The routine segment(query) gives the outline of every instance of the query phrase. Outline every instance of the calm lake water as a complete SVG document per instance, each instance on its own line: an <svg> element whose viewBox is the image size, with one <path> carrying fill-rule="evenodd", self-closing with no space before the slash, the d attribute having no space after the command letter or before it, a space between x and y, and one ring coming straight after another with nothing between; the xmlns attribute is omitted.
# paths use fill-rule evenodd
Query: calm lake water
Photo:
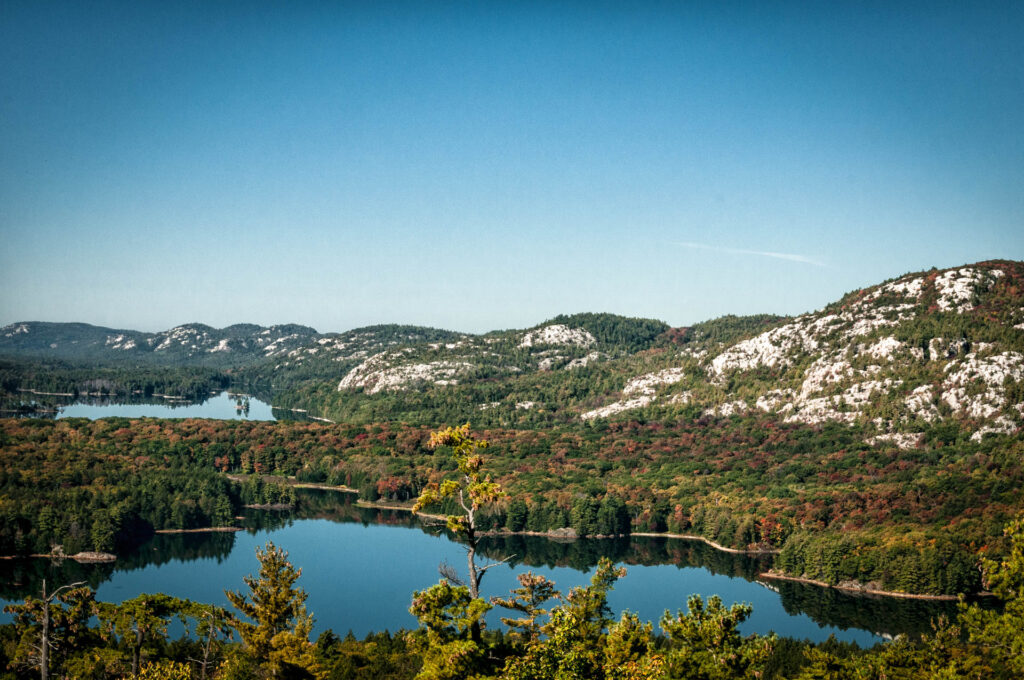
<svg viewBox="0 0 1024 680"><path fill-rule="evenodd" d="M84 418L95 419L109 417L139 418L144 417L167 418L204 418L219 419L276 420L271 405L250 396L239 396L225 391L200 403L188 403L171 400L156 401L141 403L115 403L107 401L78 402L59 407L57 418Z"/></svg>
<svg viewBox="0 0 1024 680"><path fill-rule="evenodd" d="M42 577L52 584L86 580L97 589L99 600L120 601L145 592L162 592L229 607L223 590L244 590L243 576L259 571L254 549L270 540L289 551L291 561L304 570L298 584L309 593L307 608L316 615L316 634L329 627L341 635L351 629L358 637L374 631L416 627L416 620L407 612L413 592L438 582L438 565L445 562L464 572L465 549L435 529L422 527L407 513L357 508L348 494L320 493L302 494L306 501L302 519L266 511L252 511L246 532L160 535L111 565L80 565L69 560L58 566L42 559L0 562L0 595L6 604L38 589ZM955 610L951 604L844 595L838 591L784 582L760 583L753 579L765 565L757 559L718 552L700 542L646 538L560 542L540 537L494 537L482 546L492 560L515 555L509 563L489 570L482 583L483 596L505 595L518 584L514 576L529 569L553 579L562 592L587 583L601 555L627 566L627 576L616 584L609 603L617 613L627 609L656 622L666 610L684 609L689 594L720 595L726 604L743 601L753 605L753 615L743 626L744 633L773 631L786 636L822 641L831 635L867 646L897 633L926 631L931 617ZM499 625L500 610L490 613L489 625Z"/></svg>

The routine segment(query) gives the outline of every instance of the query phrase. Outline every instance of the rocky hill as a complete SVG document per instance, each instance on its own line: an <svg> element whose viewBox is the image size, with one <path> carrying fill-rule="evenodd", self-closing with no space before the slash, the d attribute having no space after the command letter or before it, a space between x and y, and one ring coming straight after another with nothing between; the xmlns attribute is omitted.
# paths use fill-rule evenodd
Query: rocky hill
<svg viewBox="0 0 1024 680"><path fill-rule="evenodd" d="M200 323L187 324L157 333L113 329L78 323L19 322L0 328L0 356L119 366L138 365L231 367L247 365L272 357L280 356L321 336L312 328L291 324L263 327L251 324L236 324L220 330Z"/></svg>
<svg viewBox="0 0 1024 680"><path fill-rule="evenodd" d="M630 419L721 418L768 413L787 423L859 425L867 439L912 449L930 429L948 424L969 432L976 441L988 434L1016 434L1024 421L1024 262L990 261L945 270L911 273L850 294L818 311L791 318L773 316L725 317L686 328L671 328L659 321L602 314L563 315L531 328L475 335L413 326L384 325L325 335L306 327L237 325L220 330L194 323L155 334L114 330L79 324L19 323L0 329L0 354L104 363L114 361L233 368L236 379L264 387L278 405L300 407L339 421L397 420L430 424L470 420L478 425L525 427Z"/></svg>
<svg viewBox="0 0 1024 680"><path fill-rule="evenodd" d="M873 439L913 448L927 428L945 422L969 429L976 440L990 433L1016 433L1024 419L1024 262L991 261L952 269L909 274L847 295L819 311L796 317L727 317L684 329L671 329L657 322L604 315L563 316L530 329L444 337L353 355L344 370L322 375L288 397L345 420L363 412L406 419L435 414L497 425L585 422L606 419L719 418L754 412L774 414L786 422L860 424Z"/></svg>

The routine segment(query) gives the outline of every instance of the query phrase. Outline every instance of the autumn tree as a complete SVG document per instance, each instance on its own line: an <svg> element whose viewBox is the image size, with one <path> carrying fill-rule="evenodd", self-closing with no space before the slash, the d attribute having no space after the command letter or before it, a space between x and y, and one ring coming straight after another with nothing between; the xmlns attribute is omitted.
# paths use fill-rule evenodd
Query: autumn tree
<svg viewBox="0 0 1024 680"><path fill-rule="evenodd" d="M455 456L459 475L456 479L446 479L439 484L431 483L424 489L413 508L415 512L440 504L444 499L451 497L457 501L463 513L447 515L445 519L448 529L465 540L467 546L468 582L469 593L472 598L479 598L479 586L485 572L501 562L477 566L476 555L479 538L477 516L482 509L492 505L504 495L500 485L492 481L490 475L483 474L483 457L480 452L489 446L487 441L473 437L468 423L456 428L449 427L431 434L428 448L435 449L442 446L451 447Z"/></svg>
<svg viewBox="0 0 1024 680"><path fill-rule="evenodd" d="M223 608L207 604L189 602L182 612L195 621L195 631L201 647L201 658L189 659L199 666L199 680L206 680L210 668L215 665L220 656L221 640L230 639L233 633L233 627L237 622L233 616Z"/></svg>
<svg viewBox="0 0 1024 680"><path fill-rule="evenodd" d="M448 529L465 540L467 548L468 592L471 599L478 599L480 583L486 571L501 562L477 566L476 556L479 539L478 532L478 513L484 508L493 504L504 495L501 487L482 472L483 456L479 453L489 447L488 441L473 437L468 423L459 427L451 427L431 433L428 446L432 451L443 446L450 447L454 454L459 475L456 479L445 480L439 484L431 483L422 492L413 508L415 512L440 504L445 498L454 497L463 513L446 515L445 522ZM474 639L479 639L480 623L474 622L472 629ZM451 579L454 574L444 573Z"/></svg>
<svg viewBox="0 0 1024 680"><path fill-rule="evenodd" d="M256 552L260 565L259 577L247 576L243 580L249 588L249 594L225 590L226 596L233 606L255 623L238 621L234 624L244 645L244 652L260 666L265 677L295 677L297 672L304 671L305 677L318 677L319 671L315 657L314 648L308 639L313 625L313 616L306 611L304 604L308 594L294 585L303 570L294 567L288 560L288 553L269 541L263 549L257 548Z"/></svg>
<svg viewBox="0 0 1024 680"><path fill-rule="evenodd" d="M993 678L1024 678L1024 514L1011 522L1004 531L1010 543L1008 552L1001 561L983 560L982 566L985 582L993 594L1004 602L1002 609L985 609L976 604L968 605L960 601L959 631L967 637L966 654L961 651L951 656L946 669L950 677L957 674Z"/></svg>

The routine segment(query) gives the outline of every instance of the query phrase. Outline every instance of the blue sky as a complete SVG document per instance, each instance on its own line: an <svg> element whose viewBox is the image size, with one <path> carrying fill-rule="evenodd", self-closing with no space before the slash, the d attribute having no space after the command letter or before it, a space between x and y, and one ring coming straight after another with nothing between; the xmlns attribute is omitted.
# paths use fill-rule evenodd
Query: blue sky
<svg viewBox="0 0 1024 680"><path fill-rule="evenodd" d="M473 331L530 326L559 313L605 311L686 324L729 313L798 313L822 307L848 291L910 271L996 258L1024 259L1024 3L1001 3L457 3L23 3L9 0L0 11L0 324L23 320L76 321L153 331L194 320L210 324L298 322L329 332L389 321Z"/></svg>

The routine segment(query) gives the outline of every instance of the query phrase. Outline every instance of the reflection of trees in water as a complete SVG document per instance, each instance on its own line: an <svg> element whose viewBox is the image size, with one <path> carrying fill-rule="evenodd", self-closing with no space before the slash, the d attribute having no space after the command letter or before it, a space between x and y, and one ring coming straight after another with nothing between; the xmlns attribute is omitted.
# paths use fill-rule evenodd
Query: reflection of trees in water
<svg viewBox="0 0 1024 680"><path fill-rule="evenodd" d="M94 589L109 579L115 568L114 563L80 564L71 559L57 560L50 560L39 558L26 558L0 561L0 598L8 600L22 600L29 595L39 598L43 579L53 586L82 581Z"/></svg>
<svg viewBox="0 0 1024 680"><path fill-rule="evenodd" d="M951 601L922 600L850 594L839 590L788 581L770 581L771 587L779 592L784 609L789 614L805 614L819 624L834 626L842 629L855 628L868 630L877 634L892 636L902 633L916 635L931 631L930 622L942 615L955 619L958 603Z"/></svg>
<svg viewBox="0 0 1024 680"><path fill-rule="evenodd" d="M702 542L677 539L645 537L602 539L581 539L573 541L559 541L540 536L515 536L489 536L481 541L481 549L490 559L501 559L515 554L511 564L523 564L528 566L569 567L583 571L593 568L601 557L607 557L617 563L640 565L674 564L678 567L699 567L707 569L712 573L744 578L751 580L770 565L766 557L727 553L713 549Z"/></svg>
<svg viewBox="0 0 1024 680"><path fill-rule="evenodd" d="M291 516L297 519L324 519L336 522L358 522L364 525L382 525L412 527L416 526L426 529L412 513L405 511L363 507L356 504L357 494L320 489L312 489L298 488L297 493L297 506Z"/></svg>
<svg viewBox="0 0 1024 680"><path fill-rule="evenodd" d="M509 564L530 567L568 567L583 571L591 570L602 556L625 565L672 565L707 569L711 573L753 580L770 566L770 557L725 553L698 541L648 537L606 539L556 540L541 536L484 536L479 545L480 552L493 561L514 555ZM116 571L130 571L177 560L188 561L204 558L224 559L235 545L235 533L156 534L136 550L120 555L116 563L80 564L69 559L58 562L42 559L0 560L0 598L19 601L29 594L38 595L43 577L52 584L86 581L93 589L113 577ZM845 629L856 628L889 635L928 632L930 621L942 614L954 617L957 603L852 595L838 590L785 581L770 581L765 585L779 592L784 610L791 614L806 614L817 623ZM298 519L323 519L335 522L357 522L365 525L416 527L433 535L448 534L443 529L420 522L408 512L359 507L354 494L301 488L295 510L247 510L243 524L249 532L283 529Z"/></svg>
<svg viewBox="0 0 1024 680"><path fill-rule="evenodd" d="M234 547L235 532L212 532L214 533L156 534L132 551L119 554L116 562L81 564L71 559L55 560L36 558L0 561L0 597L10 600L22 600L28 595L38 596L44 577L51 585L84 581L94 589L114 577L115 572L132 571L175 561L186 562L206 558L225 559Z"/></svg>

